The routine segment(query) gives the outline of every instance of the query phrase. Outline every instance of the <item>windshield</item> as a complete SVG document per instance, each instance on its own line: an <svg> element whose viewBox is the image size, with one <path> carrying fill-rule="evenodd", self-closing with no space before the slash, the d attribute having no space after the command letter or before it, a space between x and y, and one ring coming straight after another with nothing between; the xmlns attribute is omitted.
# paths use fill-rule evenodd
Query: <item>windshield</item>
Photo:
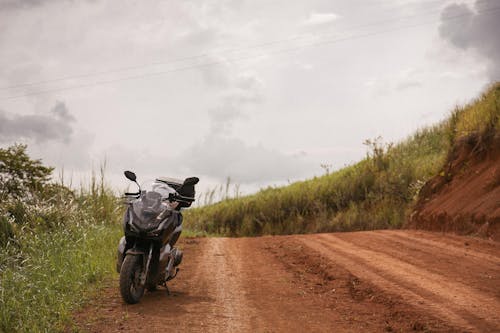
<svg viewBox="0 0 500 333"><path fill-rule="evenodd" d="M132 206L135 215L141 220L145 222L154 220L158 215L167 209L171 209L176 207L171 207L170 203L166 200L171 193L175 193L175 190L171 187L164 183L156 181L145 181L141 186L141 194L139 198L134 200Z"/></svg>
<svg viewBox="0 0 500 333"><path fill-rule="evenodd" d="M142 184L141 185L141 189L142 191L141 196L149 192L155 192L159 194L161 199L165 199L169 197L169 195L175 193L174 189L168 185L162 182L156 181L147 181Z"/></svg>

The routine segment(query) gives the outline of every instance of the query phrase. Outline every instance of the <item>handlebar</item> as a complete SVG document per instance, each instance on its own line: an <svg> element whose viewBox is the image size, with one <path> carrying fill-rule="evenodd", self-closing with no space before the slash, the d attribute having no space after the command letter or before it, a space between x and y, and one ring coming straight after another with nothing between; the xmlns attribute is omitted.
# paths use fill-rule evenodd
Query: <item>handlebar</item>
<svg viewBox="0 0 500 333"><path fill-rule="evenodd" d="M191 203L195 201L195 198L183 196L177 193L173 194L170 194L168 200L172 200L184 202Z"/></svg>
<svg viewBox="0 0 500 333"><path fill-rule="evenodd" d="M177 193L172 193L166 198L162 199L162 201L170 200L175 201L179 201L189 203L191 203L195 201L195 199L196 198L192 197L183 196ZM134 197L138 198L140 196L141 192L126 192L123 194L127 197Z"/></svg>

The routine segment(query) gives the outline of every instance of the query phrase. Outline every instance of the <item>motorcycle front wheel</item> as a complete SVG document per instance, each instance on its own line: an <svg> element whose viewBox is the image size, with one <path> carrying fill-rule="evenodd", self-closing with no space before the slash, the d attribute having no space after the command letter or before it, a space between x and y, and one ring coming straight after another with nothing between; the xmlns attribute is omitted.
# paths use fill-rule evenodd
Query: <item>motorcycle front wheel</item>
<svg viewBox="0 0 500 333"><path fill-rule="evenodd" d="M124 301L130 304L134 304L139 302L140 298L143 296L145 287L143 284L141 287L140 279L141 273L143 269L143 261L141 257L136 255L127 255L124 260L121 268L120 275L120 290L122 297Z"/></svg>

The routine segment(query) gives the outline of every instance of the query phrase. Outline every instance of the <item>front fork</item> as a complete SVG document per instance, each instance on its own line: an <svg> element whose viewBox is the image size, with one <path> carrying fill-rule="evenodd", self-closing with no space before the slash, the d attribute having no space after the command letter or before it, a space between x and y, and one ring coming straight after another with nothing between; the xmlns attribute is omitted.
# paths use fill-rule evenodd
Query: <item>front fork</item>
<svg viewBox="0 0 500 333"><path fill-rule="evenodd" d="M140 277L140 282L141 286L144 286L146 283L147 278L149 270L150 264L152 258L153 248L153 244L151 244L149 250L149 252L146 258L142 257L144 258L144 261L145 267Z"/></svg>

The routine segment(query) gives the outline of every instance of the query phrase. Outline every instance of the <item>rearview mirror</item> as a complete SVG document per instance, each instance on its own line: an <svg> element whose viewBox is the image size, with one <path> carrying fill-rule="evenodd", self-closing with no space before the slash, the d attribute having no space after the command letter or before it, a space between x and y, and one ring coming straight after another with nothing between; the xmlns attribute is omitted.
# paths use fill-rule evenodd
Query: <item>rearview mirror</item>
<svg viewBox="0 0 500 333"><path fill-rule="evenodd" d="M195 185L199 182L199 178L195 177L189 177L191 178L186 178L184 181L183 185Z"/></svg>
<svg viewBox="0 0 500 333"><path fill-rule="evenodd" d="M130 180L135 182L136 180L136 174L134 172L130 171L125 171L124 174L126 178Z"/></svg>

